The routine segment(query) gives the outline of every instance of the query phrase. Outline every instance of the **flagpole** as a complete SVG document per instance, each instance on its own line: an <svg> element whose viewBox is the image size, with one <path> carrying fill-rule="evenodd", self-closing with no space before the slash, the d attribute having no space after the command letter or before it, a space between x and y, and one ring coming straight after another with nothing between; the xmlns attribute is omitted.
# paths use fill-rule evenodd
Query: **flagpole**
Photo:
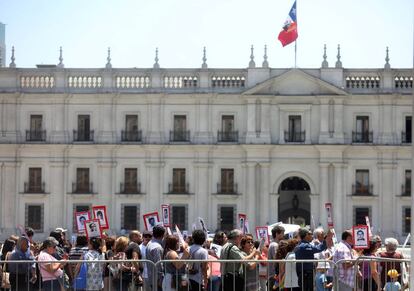
<svg viewBox="0 0 414 291"><path fill-rule="evenodd" d="M294 68L297 68L297 42L295 39L295 57L294 64Z"/></svg>

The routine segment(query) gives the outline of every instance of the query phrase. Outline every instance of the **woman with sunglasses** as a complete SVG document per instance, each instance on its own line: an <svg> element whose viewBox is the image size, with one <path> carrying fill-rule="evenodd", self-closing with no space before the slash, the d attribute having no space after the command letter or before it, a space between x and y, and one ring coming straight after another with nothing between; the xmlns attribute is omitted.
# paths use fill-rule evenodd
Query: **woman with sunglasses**
<svg viewBox="0 0 414 291"><path fill-rule="evenodd" d="M243 266L245 278L245 291L257 291L260 289L259 276L259 267L258 263L254 262L248 262ZM242 237L240 245L240 248L246 257L247 256L256 251L254 247L254 241L251 235L247 234ZM251 260L259 260L259 255L255 255Z"/></svg>

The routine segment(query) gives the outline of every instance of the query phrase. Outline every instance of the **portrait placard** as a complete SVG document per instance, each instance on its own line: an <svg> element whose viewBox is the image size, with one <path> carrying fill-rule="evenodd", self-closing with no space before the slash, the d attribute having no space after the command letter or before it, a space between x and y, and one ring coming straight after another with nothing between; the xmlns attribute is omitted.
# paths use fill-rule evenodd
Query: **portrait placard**
<svg viewBox="0 0 414 291"><path fill-rule="evenodd" d="M239 225L238 223L239 229L243 232L241 233L246 234L246 221L247 217L246 214L238 214L238 219Z"/></svg>
<svg viewBox="0 0 414 291"><path fill-rule="evenodd" d="M327 224L328 228L333 228L334 226L333 219L332 204L330 203L325 203L325 207L327 216Z"/></svg>
<svg viewBox="0 0 414 291"><path fill-rule="evenodd" d="M267 226L257 226L256 229L256 236L259 241L263 240L266 242L264 243L269 243L269 239L268 228Z"/></svg>
<svg viewBox="0 0 414 291"><path fill-rule="evenodd" d="M100 206L94 206L93 205L92 210L94 217L94 219L99 219L101 229L109 229L109 223L107 217L107 215L106 206L102 205Z"/></svg>
<svg viewBox="0 0 414 291"><path fill-rule="evenodd" d="M159 224L160 224L158 213L159 212L151 212L153 213L148 213L143 215L144 222L146 230L148 231L152 231L153 227Z"/></svg>
<svg viewBox="0 0 414 291"><path fill-rule="evenodd" d="M88 220L84 222L85 231L87 239L94 238L92 237L97 237L101 238L102 236L101 228L99 219L91 219L93 220Z"/></svg>
<svg viewBox="0 0 414 291"><path fill-rule="evenodd" d="M89 211L84 211L80 212L75 212L75 217L76 221L77 231L79 233L84 233L85 231L85 221L87 221L91 219Z"/></svg>
<svg viewBox="0 0 414 291"><path fill-rule="evenodd" d="M354 244L354 248L357 249L365 249L369 248L369 233L368 226L366 225L356 225L358 226L353 226L352 231Z"/></svg>
<svg viewBox="0 0 414 291"><path fill-rule="evenodd" d="M161 204L162 221L164 227L169 227L171 226L170 211L170 206L166 204L163 204L162 206Z"/></svg>

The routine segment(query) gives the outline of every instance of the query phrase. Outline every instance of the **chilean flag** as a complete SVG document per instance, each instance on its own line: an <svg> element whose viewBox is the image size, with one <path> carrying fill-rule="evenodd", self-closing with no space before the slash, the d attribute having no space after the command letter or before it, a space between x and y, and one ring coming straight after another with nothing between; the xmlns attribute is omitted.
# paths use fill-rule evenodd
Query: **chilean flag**
<svg viewBox="0 0 414 291"><path fill-rule="evenodd" d="M297 28L296 5L296 0L295 1L292 7L284 24L283 29L279 34L278 38L281 42L283 47L293 42L297 39L298 35Z"/></svg>

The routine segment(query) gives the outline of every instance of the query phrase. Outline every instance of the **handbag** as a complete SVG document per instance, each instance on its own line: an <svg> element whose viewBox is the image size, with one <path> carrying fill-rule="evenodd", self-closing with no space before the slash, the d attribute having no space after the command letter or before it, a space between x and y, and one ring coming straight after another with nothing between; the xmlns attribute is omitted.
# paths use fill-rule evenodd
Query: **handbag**
<svg viewBox="0 0 414 291"><path fill-rule="evenodd" d="M80 289L86 289L87 277L87 266L86 262L83 262L80 267L80 269L78 274L75 279L73 283L73 287L75 290Z"/></svg>

